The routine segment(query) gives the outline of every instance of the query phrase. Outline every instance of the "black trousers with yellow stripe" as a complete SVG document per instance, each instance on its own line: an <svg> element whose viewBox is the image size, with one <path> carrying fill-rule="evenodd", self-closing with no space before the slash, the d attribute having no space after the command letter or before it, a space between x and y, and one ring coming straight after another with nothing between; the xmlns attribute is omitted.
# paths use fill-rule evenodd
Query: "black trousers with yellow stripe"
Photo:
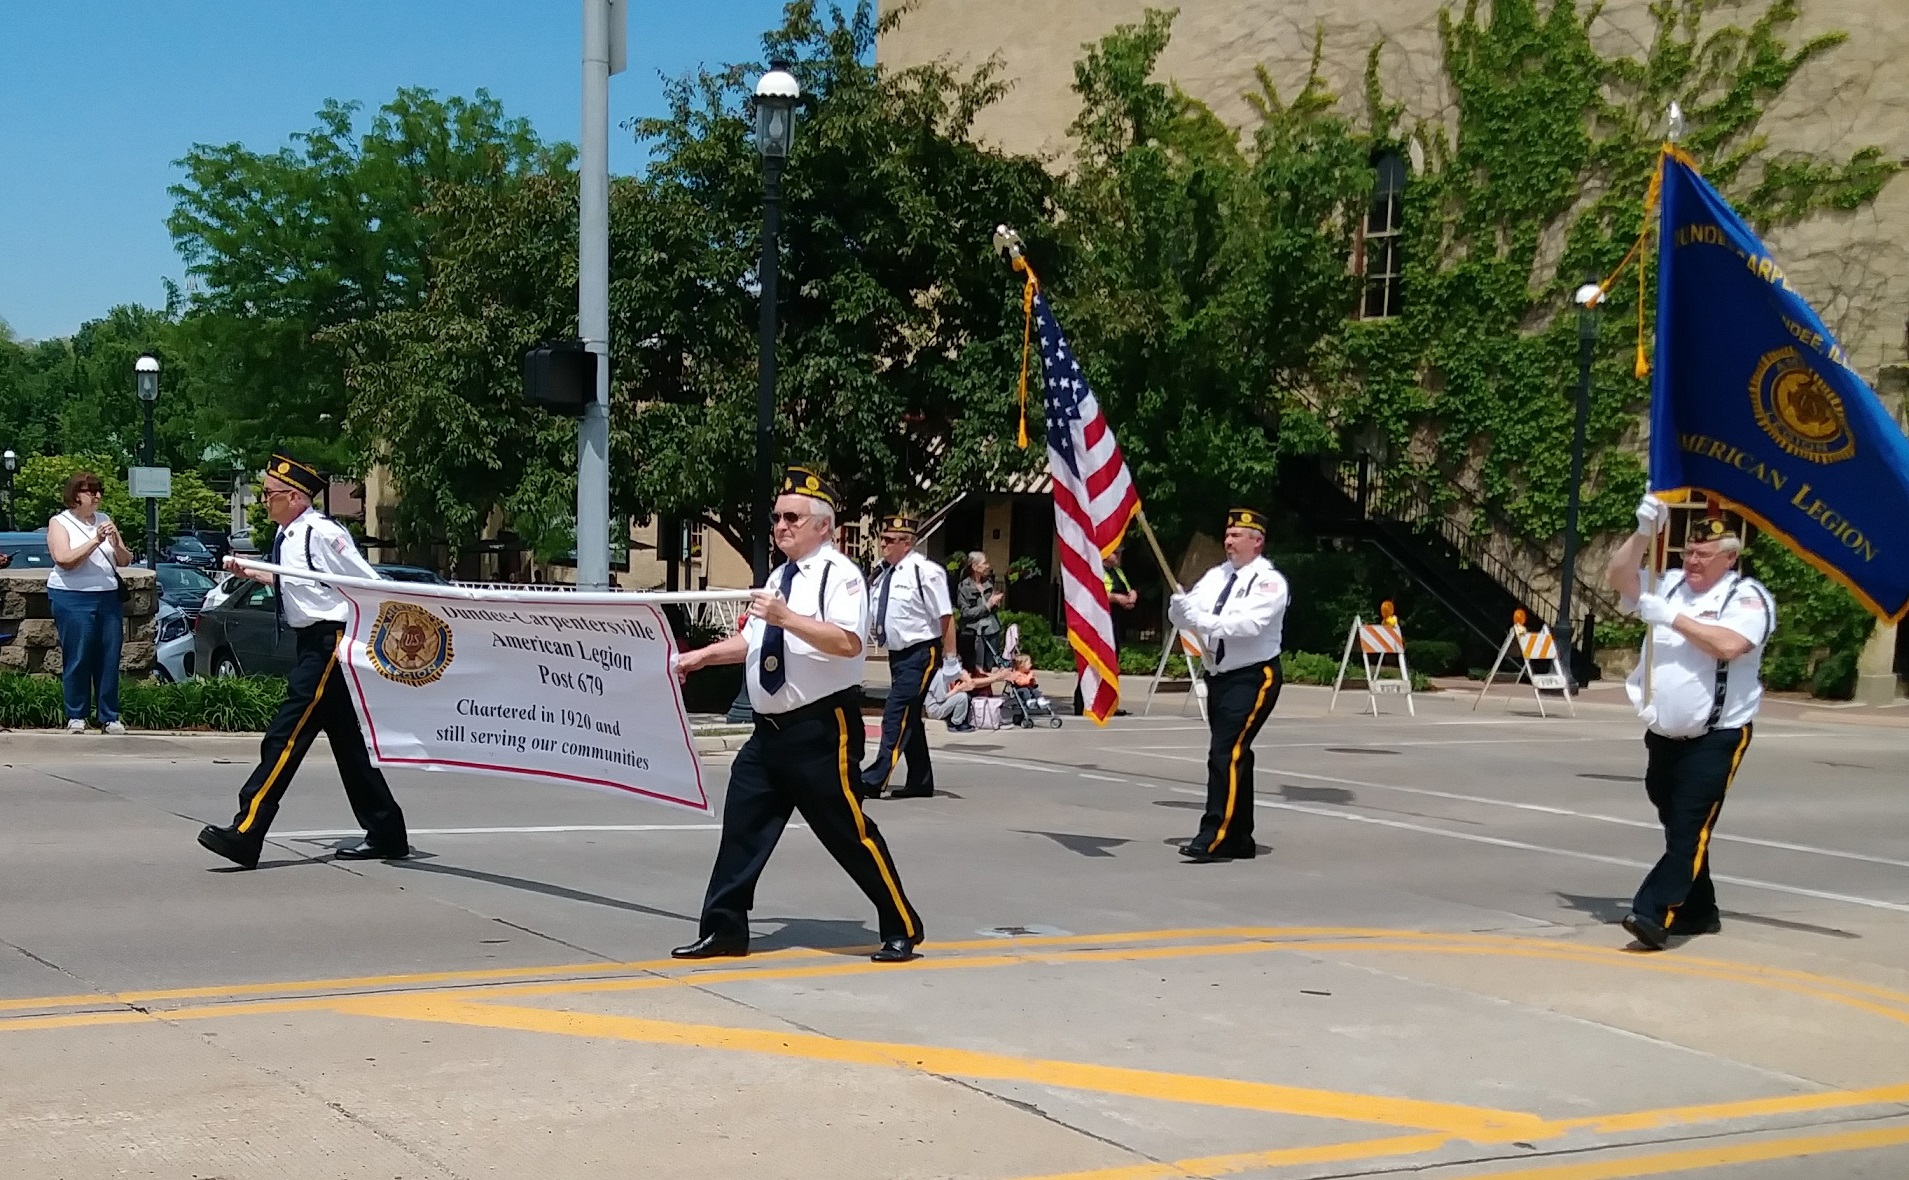
<svg viewBox="0 0 1909 1180"><path fill-rule="evenodd" d="M905 758L907 766L904 790L912 792L932 792L934 780L924 722L924 705L930 681L942 662L942 643L932 640L888 653L890 686L884 709L881 740L875 760L861 774L864 792L877 795L889 784L898 762Z"/></svg>
<svg viewBox="0 0 1909 1180"><path fill-rule="evenodd" d="M1207 804L1199 832L1189 847L1209 855L1250 858L1257 854L1254 839L1254 758L1252 744L1276 704L1283 681L1277 659L1212 675L1208 680L1208 717L1210 733Z"/></svg>
<svg viewBox="0 0 1909 1180"><path fill-rule="evenodd" d="M798 811L825 847L876 906L881 940L904 937L920 942L922 922L905 895L895 864L876 824L864 815L858 794L860 762L864 746L859 687L820 700L786 715L757 715L755 731L733 762L724 808L720 845L703 908L701 935L748 939L747 917L754 905L756 885L791 815Z"/></svg>
<svg viewBox="0 0 1909 1180"><path fill-rule="evenodd" d="M325 733L355 817L374 846L402 850L408 843L404 817L381 772L372 764L336 653L343 625L322 623L295 630L295 662L288 676L287 699L267 728L261 746L261 760L242 789L234 828L243 837L262 844L287 788L318 733Z"/></svg>
<svg viewBox="0 0 1909 1180"><path fill-rule="evenodd" d="M1675 739L1647 732L1646 791L1656 808L1665 833L1665 851L1637 891L1632 911L1676 934L1701 933L1719 914L1710 870L1709 843L1728 789L1752 737L1751 725L1736 729L1717 729L1692 739Z"/></svg>

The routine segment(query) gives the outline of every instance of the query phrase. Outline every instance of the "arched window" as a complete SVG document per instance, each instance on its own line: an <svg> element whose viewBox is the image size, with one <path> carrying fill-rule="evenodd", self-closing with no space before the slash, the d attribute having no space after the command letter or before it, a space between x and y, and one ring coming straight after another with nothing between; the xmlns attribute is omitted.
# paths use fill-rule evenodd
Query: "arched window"
<svg viewBox="0 0 1909 1180"><path fill-rule="evenodd" d="M1387 152L1374 159L1375 183L1368 212L1360 231L1355 269L1364 279L1359 318L1387 318L1398 314L1400 301L1402 201L1408 166L1397 152Z"/></svg>

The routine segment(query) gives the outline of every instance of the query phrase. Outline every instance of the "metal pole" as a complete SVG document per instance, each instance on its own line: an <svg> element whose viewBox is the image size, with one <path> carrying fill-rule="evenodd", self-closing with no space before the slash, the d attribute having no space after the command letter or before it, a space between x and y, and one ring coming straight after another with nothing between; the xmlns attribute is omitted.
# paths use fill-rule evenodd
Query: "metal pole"
<svg viewBox="0 0 1909 1180"><path fill-rule="evenodd" d="M157 570L157 543L158 513L157 500L149 495L146 499L146 546L147 568ZM151 468L154 458L154 401L145 399L144 404L144 424L142 450L142 465Z"/></svg>
<svg viewBox="0 0 1909 1180"><path fill-rule="evenodd" d="M764 197L762 250L760 263L759 374L756 439L755 508L752 535L752 571L755 585L766 587L769 575L770 517L774 503L774 442L776 363L775 346L778 304L780 182L784 161L774 156L764 156ZM732 722L747 722L753 715L745 681L726 718Z"/></svg>
<svg viewBox="0 0 1909 1180"><path fill-rule="evenodd" d="M1561 667L1568 683L1574 691L1577 686L1574 664L1572 605L1578 544L1578 528L1596 328L1596 298L1579 302L1579 375L1572 442L1558 618L1554 627L1554 638L1560 650Z"/></svg>
<svg viewBox="0 0 1909 1180"><path fill-rule="evenodd" d="M757 507L753 540L752 569L757 585L765 585L769 572L770 520L774 499L774 430L776 407L776 342L778 309L780 184L784 161L774 156L764 158L763 242L759 272L761 295L759 326L759 380L756 439L757 443L755 497Z"/></svg>
<svg viewBox="0 0 1909 1180"><path fill-rule="evenodd" d="M609 589L610 529L608 455L609 362L608 112L608 81L611 68L611 6L608 0L582 0L583 28L581 134L579 148L579 335L597 359L595 399L587 403L579 426L576 530L578 587L585 589Z"/></svg>

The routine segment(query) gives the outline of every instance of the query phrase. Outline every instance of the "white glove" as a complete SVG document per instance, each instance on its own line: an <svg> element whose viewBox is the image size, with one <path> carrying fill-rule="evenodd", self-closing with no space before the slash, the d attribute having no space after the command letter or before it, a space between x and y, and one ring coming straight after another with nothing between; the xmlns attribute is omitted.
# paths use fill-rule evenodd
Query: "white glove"
<svg viewBox="0 0 1909 1180"><path fill-rule="evenodd" d="M1170 597L1169 602L1170 608L1175 609L1183 609L1189 597L1186 592L1174 592Z"/></svg>
<svg viewBox="0 0 1909 1180"><path fill-rule="evenodd" d="M1637 533L1641 535L1651 535L1661 533L1667 528L1670 517L1669 506L1653 494L1647 493L1640 502L1635 513L1637 524Z"/></svg>
<svg viewBox="0 0 1909 1180"><path fill-rule="evenodd" d="M1637 613L1642 620L1654 626L1672 626L1682 612L1660 595L1644 594L1637 599Z"/></svg>

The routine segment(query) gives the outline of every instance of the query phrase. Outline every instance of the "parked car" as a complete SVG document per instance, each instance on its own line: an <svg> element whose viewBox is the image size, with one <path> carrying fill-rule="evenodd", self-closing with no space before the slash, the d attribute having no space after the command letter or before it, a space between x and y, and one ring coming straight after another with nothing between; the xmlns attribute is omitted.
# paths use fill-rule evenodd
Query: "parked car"
<svg viewBox="0 0 1909 1180"><path fill-rule="evenodd" d="M232 551L232 539L226 531L221 529L189 529L181 532L177 536L194 538L204 545L214 556L215 560L221 560Z"/></svg>
<svg viewBox="0 0 1909 1180"><path fill-rule="evenodd" d="M219 557L196 537L189 534L183 534L173 538L161 552L162 561L208 570L218 568Z"/></svg>
<svg viewBox="0 0 1909 1180"><path fill-rule="evenodd" d="M295 653L295 633L290 627L281 627L275 611L276 587L240 579L241 585L229 597L202 611L194 638L195 666L208 676L257 675L285 675L293 668Z"/></svg>
<svg viewBox="0 0 1909 1180"><path fill-rule="evenodd" d="M427 568L400 564L377 564L373 567L383 578L403 582L437 584L448 584L447 579Z"/></svg>
<svg viewBox="0 0 1909 1180"><path fill-rule="evenodd" d="M192 620L196 621L204 606L208 595L216 587L212 577L199 569L179 563L161 562L156 568L160 599L181 610Z"/></svg>
<svg viewBox="0 0 1909 1180"><path fill-rule="evenodd" d="M207 592L202 600L201 611L211 609L223 602L241 589L257 584L244 575L228 573L218 580L212 589Z"/></svg>
<svg viewBox="0 0 1909 1180"><path fill-rule="evenodd" d="M12 559L9 569L50 568L54 564L48 548L45 529L29 532L0 532L0 552L6 552Z"/></svg>
<svg viewBox="0 0 1909 1180"><path fill-rule="evenodd" d="M186 612L162 599L156 618L155 677L163 682L182 682L190 677L196 664L194 645L195 639L192 621Z"/></svg>

